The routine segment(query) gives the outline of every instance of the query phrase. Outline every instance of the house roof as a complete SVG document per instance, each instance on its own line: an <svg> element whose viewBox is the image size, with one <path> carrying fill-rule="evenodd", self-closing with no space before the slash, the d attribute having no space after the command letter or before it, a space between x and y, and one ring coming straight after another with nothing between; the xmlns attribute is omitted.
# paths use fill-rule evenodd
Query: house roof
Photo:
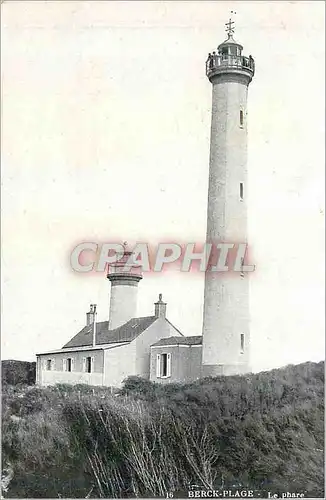
<svg viewBox="0 0 326 500"><path fill-rule="evenodd" d="M177 328L165 317L165 319L177 332L181 335L179 336L184 336L182 332Z"/></svg>
<svg viewBox="0 0 326 500"><path fill-rule="evenodd" d="M122 342L129 342L133 340L137 337L153 323L158 319L155 315L146 317L133 318L124 324L117 328L112 330L108 330L108 321L100 322L96 323L96 345L107 344ZM93 336L93 325L89 325L85 327L67 343L63 347L63 349L75 347L92 346Z"/></svg>
<svg viewBox="0 0 326 500"><path fill-rule="evenodd" d="M37 353L36 356L39 356L55 354L69 353L84 352L92 351L97 350L102 350L113 349L127 344L130 342L119 342L121 343L100 344L102 345L90 346L74 347L57 349L55 350L44 351L41 353Z"/></svg>
<svg viewBox="0 0 326 500"><path fill-rule="evenodd" d="M178 336L162 338L158 342L154 343L151 347L161 346L172 345L185 345L189 346L194 345L201 345L202 343L202 337L201 335L199 336L186 336L178 337Z"/></svg>

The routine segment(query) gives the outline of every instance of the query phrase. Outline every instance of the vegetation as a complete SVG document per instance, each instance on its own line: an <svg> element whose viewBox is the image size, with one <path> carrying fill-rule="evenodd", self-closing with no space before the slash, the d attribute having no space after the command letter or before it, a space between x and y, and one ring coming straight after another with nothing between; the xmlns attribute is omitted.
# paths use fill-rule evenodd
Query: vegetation
<svg viewBox="0 0 326 500"><path fill-rule="evenodd" d="M127 379L122 390L113 395L110 389L60 385L50 388L6 386L3 397L3 467L11 479L4 496L10 498L102 498L166 496L167 492L187 491L193 484L204 489L228 489L234 484L240 489L258 489L261 497L267 497L267 491L276 493L289 492L304 493L306 497L324 498L324 362L303 364L246 376L222 377L205 379L186 385L161 385L133 377Z"/></svg>
<svg viewBox="0 0 326 500"><path fill-rule="evenodd" d="M36 366L35 362L20 361L12 360L3 360L1 363L1 372L2 386L11 385L17 385L22 384L31 385L35 384Z"/></svg>

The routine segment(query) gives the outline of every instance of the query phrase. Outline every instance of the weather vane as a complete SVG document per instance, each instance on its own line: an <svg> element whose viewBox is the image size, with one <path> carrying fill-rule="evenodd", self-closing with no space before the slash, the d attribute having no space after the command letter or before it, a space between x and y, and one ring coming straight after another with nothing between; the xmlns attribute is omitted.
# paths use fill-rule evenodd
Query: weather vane
<svg viewBox="0 0 326 500"><path fill-rule="evenodd" d="M229 37L234 33L234 26L232 26L236 23L233 21L232 20L232 15L235 15L236 13L235 11L231 11L231 17L229 19L228 23L225 23L226 27L226 31Z"/></svg>

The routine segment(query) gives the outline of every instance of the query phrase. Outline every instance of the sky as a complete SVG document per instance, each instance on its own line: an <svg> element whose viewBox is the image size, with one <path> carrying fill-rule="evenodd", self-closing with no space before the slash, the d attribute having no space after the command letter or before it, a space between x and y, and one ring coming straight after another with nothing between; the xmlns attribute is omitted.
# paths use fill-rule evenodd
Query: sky
<svg viewBox="0 0 326 500"><path fill-rule="evenodd" d="M236 9L235 39L244 46L244 55L253 54L257 69L248 94L249 243L256 268L250 279L252 365L254 372L293 363L324 360L324 117L325 25L324 2L129 2L29 2L3 2L2 8L2 359L35 360L35 353L60 348L84 326L89 303L97 303L99 322L108 319L110 284L103 273L79 274L69 268L70 250L81 241L205 242L209 158L211 86L205 75L206 55L225 39L225 27L231 8ZM204 273L167 272L148 275L139 283L138 316L152 315L159 292L167 302L167 317L186 335L202 334Z"/></svg>

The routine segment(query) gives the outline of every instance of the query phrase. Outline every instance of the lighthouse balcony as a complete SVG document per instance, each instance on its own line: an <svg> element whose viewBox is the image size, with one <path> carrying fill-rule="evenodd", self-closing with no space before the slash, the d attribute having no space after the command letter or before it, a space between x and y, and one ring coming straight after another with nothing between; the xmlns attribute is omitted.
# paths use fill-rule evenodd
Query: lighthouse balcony
<svg viewBox="0 0 326 500"><path fill-rule="evenodd" d="M252 78L255 70L255 66L254 59L250 57L251 58L238 55L233 55L223 54L221 55L215 54L210 56L206 62L206 74L209 79L214 76L220 73L231 72L241 72L246 74Z"/></svg>
<svg viewBox="0 0 326 500"><path fill-rule="evenodd" d="M108 270L107 277L111 282L115 281L126 280L138 281L142 279L142 271L141 266L127 266L127 264L119 265L117 264L109 266Z"/></svg>

